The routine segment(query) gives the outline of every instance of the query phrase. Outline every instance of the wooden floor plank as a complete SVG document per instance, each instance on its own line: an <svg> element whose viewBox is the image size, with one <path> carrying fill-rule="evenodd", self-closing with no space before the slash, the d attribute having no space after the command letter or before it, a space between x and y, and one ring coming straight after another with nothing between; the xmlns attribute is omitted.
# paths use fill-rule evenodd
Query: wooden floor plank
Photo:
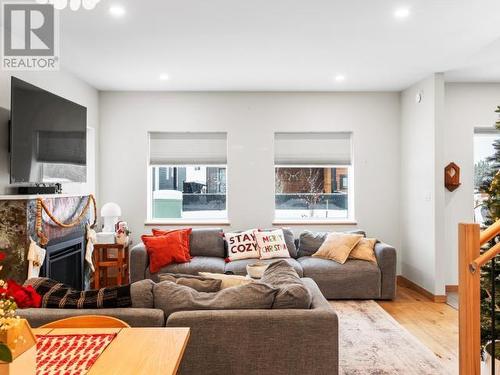
<svg viewBox="0 0 500 375"><path fill-rule="evenodd" d="M432 350L451 373L458 373L458 311L444 303L436 303L415 291L404 287L398 286L397 295L395 301L380 301L379 305L411 333Z"/></svg>

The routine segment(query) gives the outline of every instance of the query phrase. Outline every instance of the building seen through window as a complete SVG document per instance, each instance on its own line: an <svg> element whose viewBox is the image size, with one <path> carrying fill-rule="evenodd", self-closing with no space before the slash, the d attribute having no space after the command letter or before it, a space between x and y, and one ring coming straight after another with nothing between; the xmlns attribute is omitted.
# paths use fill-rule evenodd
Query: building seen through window
<svg viewBox="0 0 500 375"><path fill-rule="evenodd" d="M166 219L170 218L177 219L185 218L198 219L227 218L226 199L226 166L155 166L151 168L152 190L152 218L157 219Z"/></svg>

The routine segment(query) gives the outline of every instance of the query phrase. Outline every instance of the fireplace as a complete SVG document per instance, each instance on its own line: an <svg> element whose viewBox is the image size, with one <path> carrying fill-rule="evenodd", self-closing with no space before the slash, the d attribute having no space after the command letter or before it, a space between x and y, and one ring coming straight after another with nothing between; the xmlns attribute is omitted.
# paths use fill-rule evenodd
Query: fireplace
<svg viewBox="0 0 500 375"><path fill-rule="evenodd" d="M56 242L50 242L46 248L46 256L44 264L41 270L41 275L58 281L68 285L79 290L84 290L84 261L85 241L83 236L67 240L59 240Z"/></svg>

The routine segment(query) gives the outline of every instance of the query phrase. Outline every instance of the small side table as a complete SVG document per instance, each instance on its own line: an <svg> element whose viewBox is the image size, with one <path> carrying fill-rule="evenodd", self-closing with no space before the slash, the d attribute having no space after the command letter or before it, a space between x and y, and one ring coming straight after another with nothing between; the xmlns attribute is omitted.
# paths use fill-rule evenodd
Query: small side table
<svg viewBox="0 0 500 375"><path fill-rule="evenodd" d="M94 288L97 289L104 287L110 286L108 280L108 268L117 269L116 285L120 286L129 282L129 268L128 264L129 254L129 245L117 244L94 244L93 261L95 269L94 278ZM111 256L108 252L113 249L116 250L116 257ZM102 272L102 282L101 284L101 270Z"/></svg>

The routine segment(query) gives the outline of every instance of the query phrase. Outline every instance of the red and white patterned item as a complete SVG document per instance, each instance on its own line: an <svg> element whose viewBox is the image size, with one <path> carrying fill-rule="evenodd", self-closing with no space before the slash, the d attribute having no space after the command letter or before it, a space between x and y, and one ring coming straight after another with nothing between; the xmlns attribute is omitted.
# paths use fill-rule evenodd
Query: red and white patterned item
<svg viewBox="0 0 500 375"><path fill-rule="evenodd" d="M265 231L256 231L254 232L260 255L260 259L285 258L289 258L290 256L284 237L283 229L277 229L279 230Z"/></svg>
<svg viewBox="0 0 500 375"><path fill-rule="evenodd" d="M37 355L36 359L37 365L36 375L83 375L87 373L91 367L109 344L115 338L116 334L92 334L70 335L38 335L37 348Z"/></svg>

